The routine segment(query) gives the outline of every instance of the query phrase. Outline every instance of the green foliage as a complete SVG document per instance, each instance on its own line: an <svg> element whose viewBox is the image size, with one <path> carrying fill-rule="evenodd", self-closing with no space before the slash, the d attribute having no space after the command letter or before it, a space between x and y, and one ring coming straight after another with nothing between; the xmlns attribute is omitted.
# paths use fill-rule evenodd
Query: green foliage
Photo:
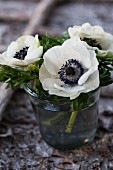
<svg viewBox="0 0 113 170"><path fill-rule="evenodd" d="M8 84L8 87L12 88L17 87L23 87L24 85L25 84L32 80L34 80L38 78L37 72L34 72L34 70L25 71L25 70L21 68L20 70L20 68L16 69L18 68L15 69L8 66L7 66L3 65L5 66L0 66L0 82L5 82L5 80Z"/></svg>
<svg viewBox="0 0 113 170"><path fill-rule="evenodd" d="M72 111L77 111L81 109L85 108L90 105L90 104L94 102L94 98L93 95L95 91L92 91L87 93L82 93L78 96L80 97L78 97L73 100L72 101Z"/></svg>
<svg viewBox="0 0 113 170"><path fill-rule="evenodd" d="M64 42L65 41L70 38L69 37L69 36L67 32L66 32L62 35L64 36L52 37L51 37L48 35L47 34L42 37L40 41L40 43L43 47L44 53L49 49L53 47L53 46L62 45Z"/></svg>
<svg viewBox="0 0 113 170"><path fill-rule="evenodd" d="M112 83L113 83L113 80L111 78L111 71L113 71L113 53L109 52L104 56L97 56L97 58L99 62L99 70L100 82L100 86L106 86Z"/></svg>

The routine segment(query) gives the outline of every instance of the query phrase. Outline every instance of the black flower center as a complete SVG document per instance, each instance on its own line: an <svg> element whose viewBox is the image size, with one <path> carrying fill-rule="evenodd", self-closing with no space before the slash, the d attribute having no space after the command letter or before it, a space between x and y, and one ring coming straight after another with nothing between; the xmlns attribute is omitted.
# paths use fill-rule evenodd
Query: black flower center
<svg viewBox="0 0 113 170"><path fill-rule="evenodd" d="M24 48L18 52L17 51L14 57L15 58L16 58L20 60L24 60L24 59L27 54L28 48L30 47L26 47Z"/></svg>
<svg viewBox="0 0 113 170"><path fill-rule="evenodd" d="M72 67L68 67L66 70L66 74L70 76L71 74L72 76L75 75L75 69Z"/></svg>
<svg viewBox="0 0 113 170"><path fill-rule="evenodd" d="M96 47L100 50L102 50L102 48L98 42L94 39L84 37L82 40L84 41L89 45L93 47Z"/></svg>
<svg viewBox="0 0 113 170"><path fill-rule="evenodd" d="M75 59L69 59L69 60L65 62L67 63L63 65L58 73L61 81L62 81L66 84L73 85L78 83L79 78L83 75L84 71L84 70L81 64Z"/></svg>

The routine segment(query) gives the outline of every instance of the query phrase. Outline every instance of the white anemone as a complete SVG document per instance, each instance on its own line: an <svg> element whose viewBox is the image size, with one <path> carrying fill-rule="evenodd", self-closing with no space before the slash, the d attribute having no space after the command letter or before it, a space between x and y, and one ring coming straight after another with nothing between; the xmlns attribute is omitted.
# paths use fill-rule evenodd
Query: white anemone
<svg viewBox="0 0 113 170"><path fill-rule="evenodd" d="M53 47L47 51L44 55L44 62L41 67L39 71L39 78L42 84L44 90L49 91L49 95L54 95L66 97L70 97L71 100L74 99L80 95L80 93L86 93L95 89L99 87L99 78L98 63L95 52L93 50L87 49L87 46L78 38L80 37L75 37L65 41L62 46L57 46ZM71 71L73 72L68 72Z"/></svg>
<svg viewBox="0 0 113 170"><path fill-rule="evenodd" d="M78 26L76 25L72 27L70 27L68 28L68 32L70 36L71 37L78 36L82 39L80 40L86 40L87 43L87 39L89 41L90 39L93 40L93 45L92 45L89 43L90 46L96 47L100 49L101 50L108 50L113 51L113 35L109 33L105 32L101 26L92 26L88 23L83 24L82 26Z"/></svg>
<svg viewBox="0 0 113 170"><path fill-rule="evenodd" d="M37 35L34 37L29 35L27 36L23 36L17 39L17 41L11 43L8 47L7 51L5 52L1 55L0 56L0 64L3 65L7 65L13 67L21 67L26 66L39 60L42 55L43 51L43 47L41 46L40 45L39 38L38 40L38 35Z"/></svg>

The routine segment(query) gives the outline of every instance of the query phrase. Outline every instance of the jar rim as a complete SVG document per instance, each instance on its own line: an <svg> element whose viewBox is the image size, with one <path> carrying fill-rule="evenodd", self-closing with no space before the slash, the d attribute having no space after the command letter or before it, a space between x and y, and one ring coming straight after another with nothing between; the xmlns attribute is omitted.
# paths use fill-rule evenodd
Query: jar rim
<svg viewBox="0 0 113 170"><path fill-rule="evenodd" d="M53 97L51 100L51 96L53 95L49 95L45 97L47 98L41 97L39 96L38 93L35 92L35 90L33 90L32 86L31 88L29 84L25 84L24 89L28 94L35 98L40 99L38 100L43 100L43 102L46 101L44 102L48 102L52 101L53 103L56 102L56 101L53 101ZM59 103L59 104L63 102L64 103L70 103L71 101L68 96L68 98L66 97L62 97L62 99L57 101L58 103ZM91 98L100 88L98 88L92 91L88 92L90 95Z"/></svg>

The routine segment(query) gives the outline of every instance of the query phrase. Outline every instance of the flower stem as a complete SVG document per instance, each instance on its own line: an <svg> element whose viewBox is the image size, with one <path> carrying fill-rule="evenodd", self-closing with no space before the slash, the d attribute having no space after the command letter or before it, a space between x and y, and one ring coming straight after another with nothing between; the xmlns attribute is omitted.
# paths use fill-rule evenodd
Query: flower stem
<svg viewBox="0 0 113 170"><path fill-rule="evenodd" d="M35 78L34 82L33 89L36 90L36 84L37 82Z"/></svg>
<svg viewBox="0 0 113 170"><path fill-rule="evenodd" d="M77 113L77 111L73 111L72 113L68 124L66 130L67 133L71 133L72 132L75 121L75 120L77 116L78 111Z"/></svg>

